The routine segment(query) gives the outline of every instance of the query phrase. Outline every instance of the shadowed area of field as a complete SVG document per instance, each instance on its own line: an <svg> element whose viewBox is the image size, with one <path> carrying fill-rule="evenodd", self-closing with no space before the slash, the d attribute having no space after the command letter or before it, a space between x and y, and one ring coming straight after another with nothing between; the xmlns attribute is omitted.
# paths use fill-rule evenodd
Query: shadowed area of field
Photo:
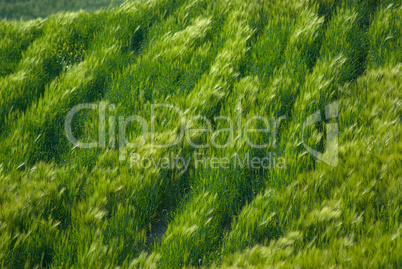
<svg viewBox="0 0 402 269"><path fill-rule="evenodd" d="M0 0L0 20L3 19L27 20L39 18L45 18L54 13L70 11L77 11L81 9L94 11L101 8L116 7L125 1L123 0Z"/></svg>

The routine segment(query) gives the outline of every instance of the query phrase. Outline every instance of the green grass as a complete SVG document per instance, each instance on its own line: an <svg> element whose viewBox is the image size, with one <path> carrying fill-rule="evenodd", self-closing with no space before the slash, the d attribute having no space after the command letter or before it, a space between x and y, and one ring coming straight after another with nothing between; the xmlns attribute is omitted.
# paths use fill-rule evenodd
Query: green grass
<svg viewBox="0 0 402 269"><path fill-rule="evenodd" d="M71 1L63 0L42 0L38 1L22 0L0 0L0 19L19 20L21 19L26 20L40 18L45 18L55 13L69 11L78 11L82 9L92 11L102 8L107 7L115 7L119 5L125 1L121 0L89 0L79 1L75 0Z"/></svg>
<svg viewBox="0 0 402 269"><path fill-rule="evenodd" d="M0 267L5 268L179 268L185 267L232 268L307 267L398 268L402 266L402 168L401 117L402 79L402 7L397 1L323 0L297 2L285 0L261 1L150 0L128 2L108 9L109 3L42 1L0 2L8 18L47 18L27 21L3 20L0 24ZM234 160L234 156L260 158L271 155L284 158L286 167L273 169L232 165L218 169L191 161L186 171L179 167L143 167L130 165L131 153L154 160L168 156L177 156L188 160L198 154L211 158ZM186 122L194 129L209 128L217 135L193 132L174 146L166 148L154 147L139 122L128 123L123 133L117 124L132 115L142 116L148 124L155 121L154 138L162 145L179 138L182 123L176 111L163 109L152 119L152 103L177 105L187 120L202 114L205 118ZM82 103L91 103L106 111L106 123L99 117L98 110L83 110L74 117L71 131L78 140L87 142L99 140L99 129L107 134L99 147L88 149L76 147L67 140L63 123L70 109ZM327 142L326 123L339 123L339 159L336 168L317 160L304 148L303 143L322 152ZM301 138L303 121L319 109L325 119L325 107L336 100L339 104L339 117L309 126ZM270 133L237 133L238 129L257 116L268 118ZM264 128L265 121L253 120L247 128ZM246 135L253 144L268 144L268 148L253 148L245 139ZM198 149L191 144L207 144L214 142L218 146ZM124 146L123 138L140 146ZM68 9L75 12L50 14Z"/></svg>

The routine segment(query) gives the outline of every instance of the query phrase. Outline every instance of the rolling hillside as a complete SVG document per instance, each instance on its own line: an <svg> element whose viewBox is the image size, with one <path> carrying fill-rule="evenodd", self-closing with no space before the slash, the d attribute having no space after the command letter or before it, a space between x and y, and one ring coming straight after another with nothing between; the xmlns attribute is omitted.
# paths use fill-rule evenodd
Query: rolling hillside
<svg viewBox="0 0 402 269"><path fill-rule="evenodd" d="M0 21L0 264L2 268L258 268L277 267L326 268L330 267L363 268L402 268L402 262L402 117L402 7L399 1L327 0L251 0L148 0L126 2L119 7L54 14L45 19Z"/></svg>

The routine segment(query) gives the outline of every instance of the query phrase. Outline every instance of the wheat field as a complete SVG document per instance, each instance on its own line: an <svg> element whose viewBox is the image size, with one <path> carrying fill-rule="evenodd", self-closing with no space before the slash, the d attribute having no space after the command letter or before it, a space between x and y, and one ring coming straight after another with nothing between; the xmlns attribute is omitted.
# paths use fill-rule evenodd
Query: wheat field
<svg viewBox="0 0 402 269"><path fill-rule="evenodd" d="M402 268L402 131L402 7L400 1L326 0L250 0L143 0L86 11L63 12L28 20L1 20L0 25L0 263L2 268L211 268Z"/></svg>

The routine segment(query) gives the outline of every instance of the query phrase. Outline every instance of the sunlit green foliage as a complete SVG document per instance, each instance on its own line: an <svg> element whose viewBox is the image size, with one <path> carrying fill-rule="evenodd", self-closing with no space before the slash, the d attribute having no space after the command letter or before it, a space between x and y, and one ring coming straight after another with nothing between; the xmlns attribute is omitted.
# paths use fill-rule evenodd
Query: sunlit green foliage
<svg viewBox="0 0 402 269"><path fill-rule="evenodd" d="M165 268L198 267L222 268L311 267L398 268L402 266L402 168L401 118L402 112L402 7L397 1L329 0L218 1L195 0L128 1L118 8L55 14L44 20L0 21L0 266L6 268ZM230 123L217 117L228 116L234 120L232 127L237 130L253 117L263 116L271 120L283 116L283 121L273 122L270 134L254 133L248 137L256 144L269 144L265 149L254 148L245 142L243 133L229 134L223 132L212 138L200 133L189 134L190 140L200 145L215 141L219 146L231 142L232 146L197 149L185 138L170 148L154 148L139 124L129 123L124 133L126 140L142 145L137 149L121 148L120 116L138 115L155 123L154 135L158 143L166 144L177 139L182 124L176 111L165 109L151 120L151 108L154 103L172 104L180 108L187 119L201 114L211 121L211 129L215 131L230 127ZM99 148L85 149L73 146L65 136L64 121L69 110L78 104L91 103L101 106L107 111L105 131L108 135ZM130 153L156 159L166 156L178 156L187 160L196 155L232 159L237 154L242 157L282 156L286 159L285 169L258 169L240 166L216 169L191 162L186 170L179 167L142 167L130 165ZM325 123L337 122L339 126L339 160L336 168L317 161L303 148L302 125L305 118L335 101L339 101L339 118L310 126L305 133L308 146L324 151L326 140ZM74 118L72 131L79 141L96 141L103 124L97 110L87 110ZM202 121L192 121L190 128L206 128ZM261 123L254 121L248 128L261 128Z"/></svg>

